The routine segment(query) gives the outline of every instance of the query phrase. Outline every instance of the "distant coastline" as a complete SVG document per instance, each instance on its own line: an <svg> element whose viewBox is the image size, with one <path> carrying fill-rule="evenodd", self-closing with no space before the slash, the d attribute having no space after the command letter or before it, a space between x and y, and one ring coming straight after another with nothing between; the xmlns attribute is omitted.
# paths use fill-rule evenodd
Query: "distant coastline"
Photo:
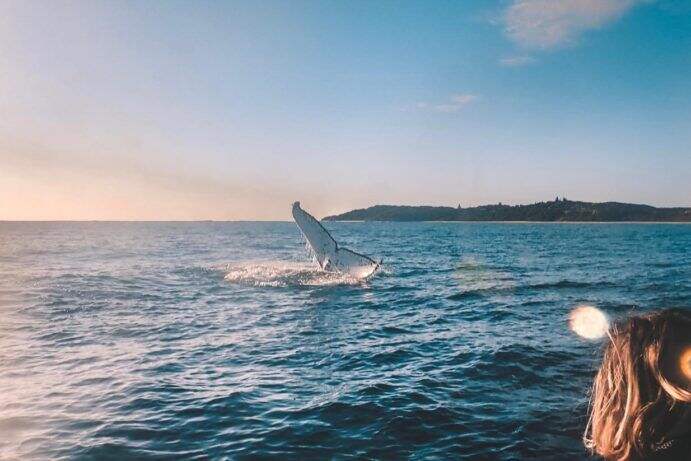
<svg viewBox="0 0 691 461"><path fill-rule="evenodd" d="M659 208L648 205L613 202L603 202L599 203L576 201L558 198L552 201L535 203L527 205L512 205L496 204L473 207L417 206L378 205L367 208L353 210L342 214L324 217L328 221L474 221L515 222L639 222L643 223L658 222L691 222L691 207Z"/></svg>

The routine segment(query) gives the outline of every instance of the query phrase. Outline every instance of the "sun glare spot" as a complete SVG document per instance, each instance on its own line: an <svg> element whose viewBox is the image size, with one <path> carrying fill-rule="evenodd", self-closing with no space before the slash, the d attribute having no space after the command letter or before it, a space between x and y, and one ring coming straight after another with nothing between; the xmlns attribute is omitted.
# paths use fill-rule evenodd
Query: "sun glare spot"
<svg viewBox="0 0 691 461"><path fill-rule="evenodd" d="M691 380L691 346L687 346L682 352L680 356L680 365L682 373L687 379Z"/></svg>
<svg viewBox="0 0 691 461"><path fill-rule="evenodd" d="M578 306L569 314L569 325L572 331L584 338L593 340L602 338L607 332L609 325L609 321L606 315L600 310L591 306Z"/></svg>

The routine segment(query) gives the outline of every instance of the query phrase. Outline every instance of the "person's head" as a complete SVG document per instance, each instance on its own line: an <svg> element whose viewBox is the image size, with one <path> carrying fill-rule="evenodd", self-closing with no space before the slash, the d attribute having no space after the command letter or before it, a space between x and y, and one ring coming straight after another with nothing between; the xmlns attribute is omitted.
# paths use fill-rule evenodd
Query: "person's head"
<svg viewBox="0 0 691 461"><path fill-rule="evenodd" d="M593 385L590 417L584 438L586 444L592 451L608 460L634 460L644 458L653 451L655 446L666 441L688 415L691 404L691 312L677 309L656 312L646 315L632 317L610 329L610 340L605 348L603 360Z"/></svg>

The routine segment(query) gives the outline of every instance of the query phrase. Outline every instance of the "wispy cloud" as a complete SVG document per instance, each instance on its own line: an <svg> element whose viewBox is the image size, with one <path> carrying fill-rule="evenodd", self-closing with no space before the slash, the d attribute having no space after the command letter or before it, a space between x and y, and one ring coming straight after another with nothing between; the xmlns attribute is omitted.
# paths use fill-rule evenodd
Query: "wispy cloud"
<svg viewBox="0 0 691 461"><path fill-rule="evenodd" d="M529 65L534 63L538 61L534 57L526 55L522 55L520 56L509 56L499 59L499 64L506 67L517 67Z"/></svg>
<svg viewBox="0 0 691 461"><path fill-rule="evenodd" d="M513 0L505 12L503 18L503 22L507 35L516 43L527 48L542 49L549 49L573 43L581 33L590 29L596 29L616 20L637 5L652 0Z"/></svg>
<svg viewBox="0 0 691 461"><path fill-rule="evenodd" d="M446 102L437 104L432 104L424 102L417 103L417 108L439 112L444 112L449 113L456 112L468 105L478 100L480 96L473 94L454 94Z"/></svg>

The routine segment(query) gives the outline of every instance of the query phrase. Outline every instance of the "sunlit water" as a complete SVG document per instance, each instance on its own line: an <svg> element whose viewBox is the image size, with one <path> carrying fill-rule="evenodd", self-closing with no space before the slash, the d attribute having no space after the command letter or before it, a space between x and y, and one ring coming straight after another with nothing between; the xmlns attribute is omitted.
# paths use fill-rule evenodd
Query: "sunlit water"
<svg viewBox="0 0 691 461"><path fill-rule="evenodd" d="M597 306L610 318L658 307L691 307L691 225L408 223L326 223L342 244L384 260L384 269L365 283L315 270L307 259L298 230L293 223L0 223L0 459L188 459L229 458L326 459L330 458L445 459L585 459L580 441L590 383L601 343L580 338L568 329L569 312L578 305Z"/></svg>

